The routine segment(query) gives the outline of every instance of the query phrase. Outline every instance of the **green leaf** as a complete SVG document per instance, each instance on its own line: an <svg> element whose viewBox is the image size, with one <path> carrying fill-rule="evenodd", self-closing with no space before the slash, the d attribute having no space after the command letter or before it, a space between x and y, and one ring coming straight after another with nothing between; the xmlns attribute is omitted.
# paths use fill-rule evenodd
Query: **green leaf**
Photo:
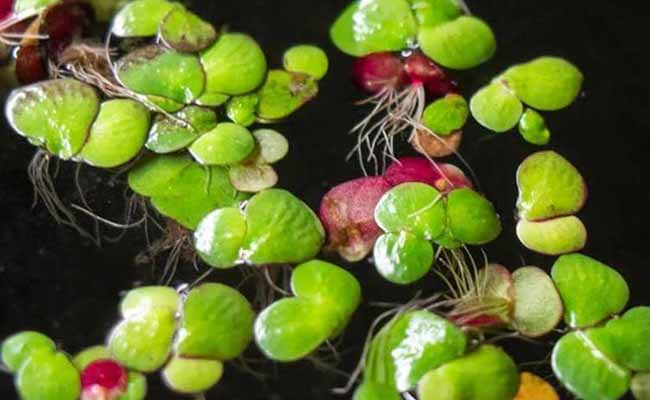
<svg viewBox="0 0 650 400"><path fill-rule="evenodd" d="M322 318L323 316L319 311L319 305L314 300L299 298L286 298L273 303L263 311L258 317L255 323L255 339L262 352L269 358L275 361L284 362L296 361L308 355L318 348L332 333L338 321L334 319Z"/></svg>
<svg viewBox="0 0 650 400"><path fill-rule="evenodd" d="M423 52L435 62L447 68L461 70L472 68L484 63L492 57L496 50L496 39L491 29L483 20L470 16L462 16L453 20L434 26L420 28L418 39Z"/></svg>
<svg viewBox="0 0 650 400"><path fill-rule="evenodd" d="M418 386L418 399L423 400L496 400L513 399L517 393L519 385L519 377L516 366L511 358L499 348L489 345L482 345L477 350L429 372L423 377Z"/></svg>
<svg viewBox="0 0 650 400"><path fill-rule="evenodd" d="M25 331L13 335L6 339L2 343L1 350L2 362L12 373L16 373L29 358L37 351L48 351L53 353L56 349L55 343L48 337L38 332L30 331Z"/></svg>
<svg viewBox="0 0 650 400"><path fill-rule="evenodd" d="M357 388L353 396L353 400L375 400L379 399L384 400L401 400L403 399L397 390L393 386L374 382L366 380Z"/></svg>
<svg viewBox="0 0 650 400"><path fill-rule="evenodd" d="M298 45L292 47L285 52L283 58L284 69L290 72L307 74L318 80L320 80L326 75L329 68L329 62L326 53L319 47L311 45Z"/></svg>
<svg viewBox="0 0 650 400"><path fill-rule="evenodd" d="M396 317L383 328L378 341L372 341L370 352L381 352L374 360L375 365L366 366L365 380L382 379L371 375L379 371L385 371L389 378L387 383L396 388L399 392L403 392L415 389L419 381L426 373L439 367L465 354L467 343L466 337L462 330L450 322L428 311L422 310L407 312Z"/></svg>
<svg viewBox="0 0 650 400"><path fill-rule="evenodd" d="M258 95L254 93L251 94L232 97L226 106L226 112L229 119L238 124L244 126L251 126L256 120L256 112L259 101Z"/></svg>
<svg viewBox="0 0 650 400"><path fill-rule="evenodd" d="M60 0L15 0L13 3L13 10L16 15L29 14L35 13L39 10L54 4Z"/></svg>
<svg viewBox="0 0 650 400"><path fill-rule="evenodd" d="M161 373L167 386L176 392L187 394L201 393L210 389L220 381L223 373L223 364L219 361L215 360L195 359L177 357L173 357Z"/></svg>
<svg viewBox="0 0 650 400"><path fill-rule="evenodd" d="M433 132L442 136L446 136L462 128L465 124L469 113L469 109L467 103L463 97L457 94L449 94L444 97L437 100L430 104L425 110L422 119L422 123Z"/></svg>
<svg viewBox="0 0 650 400"><path fill-rule="evenodd" d="M580 219L574 216L567 216L539 222L532 222L524 220L519 221L516 228L517 235L522 244L531 250L547 255L559 255L579 251L585 247L587 239L587 231L584 225Z"/></svg>
<svg viewBox="0 0 650 400"><path fill-rule="evenodd" d="M194 163L188 155L182 154L174 154L163 156L152 156L143 158L136 166L129 171L128 178L129 187L135 192L143 196L151 197L154 196L169 195L169 184L175 180L188 168Z"/></svg>
<svg viewBox="0 0 650 400"><path fill-rule="evenodd" d="M191 145L189 150L193 157L200 163L204 165L234 165L240 163L250 156L255 147L255 141L249 130L240 125L233 123L220 123L212 130L204 134Z"/></svg>
<svg viewBox="0 0 650 400"><path fill-rule="evenodd" d="M160 26L159 35L163 42L169 47L182 52L189 53L197 52L206 48L213 44L217 38L217 32L213 26L193 13L181 8L176 8L167 14Z"/></svg>
<svg viewBox="0 0 650 400"><path fill-rule="evenodd" d="M205 85L205 74L197 56L181 53L155 45L151 45L140 48L129 53L117 62L115 68L117 77L124 86L137 93L164 97L180 103L191 103L203 93Z"/></svg>
<svg viewBox="0 0 650 400"><path fill-rule="evenodd" d="M182 7L179 3L162 0L135 0L128 3L118 12L114 18L111 30L114 35L122 37L140 37L153 36L157 34L161 23L167 14L173 9Z"/></svg>
<svg viewBox="0 0 650 400"><path fill-rule="evenodd" d="M470 100L470 107L473 117L483 126L495 132L505 132L516 126L522 115L523 111L523 105L514 92L500 81L493 81L490 85L486 86L478 91Z"/></svg>
<svg viewBox="0 0 650 400"><path fill-rule="evenodd" d="M409 0L411 4L411 7L414 12L420 27L427 27L436 26L446 22L451 21L461 16L463 13L458 0Z"/></svg>
<svg viewBox="0 0 650 400"><path fill-rule="evenodd" d="M410 284L419 280L427 274L433 266L434 260L434 253L432 245L426 240L420 237L405 231L401 231L398 233L388 233L381 236L375 243L373 255L376 268L379 273L386 279L391 282L402 285Z"/></svg>
<svg viewBox="0 0 650 400"><path fill-rule="evenodd" d="M182 326L176 338L175 347L176 353L182 357L215 359L225 361L238 357L246 348L252 340L253 323L255 316L251 306L247 299L237 291L225 285L213 283L208 283L191 290L184 303L182 315Z"/></svg>
<svg viewBox="0 0 650 400"><path fill-rule="evenodd" d="M145 376L137 372L132 372L132 371L128 373L128 382L126 392L125 394L116 398L116 400L144 400L146 396L147 390L147 381Z"/></svg>
<svg viewBox="0 0 650 400"><path fill-rule="evenodd" d="M228 101L229 97L228 95L218 93L214 92L215 93L205 93L196 100L196 104L203 106L213 107L217 107L222 105Z"/></svg>
<svg viewBox="0 0 650 400"><path fill-rule="evenodd" d="M587 190L585 182L579 171L567 160L554 151L543 151L534 154L525 159L519 167L517 173L517 183L519 190L519 196L517 202L517 207L520 217L529 220L537 221L577 213L584 206L587 196Z"/></svg>
<svg viewBox="0 0 650 400"><path fill-rule="evenodd" d="M258 265L285 263L298 263L306 261L314 257L319 252L324 241L324 230L318 218L308 206L289 192L277 189L269 189L254 196L249 202L245 211L248 228L243 251L244 258L249 262Z"/></svg>
<svg viewBox="0 0 650 400"><path fill-rule="evenodd" d="M339 316L339 323L335 330L341 331L361 302L361 288L357 279L347 271L333 264L318 260L313 260L295 267L291 277L291 288L295 296L312 300L317 303L321 310L331 309L333 315Z"/></svg>
<svg viewBox="0 0 650 400"><path fill-rule="evenodd" d="M176 325L173 312L164 307L152 307L143 312L132 316L122 321L113 329L108 340L108 347L113 358L125 367L144 373L152 372L162 367L167 360L171 352L173 338L176 330Z"/></svg>
<svg viewBox="0 0 650 400"><path fill-rule="evenodd" d="M631 390L636 400L650 400L650 373L638 373L632 378L631 385Z"/></svg>
<svg viewBox="0 0 650 400"><path fill-rule="evenodd" d="M175 114L173 119L162 114L158 114L150 131L148 140L146 144L147 149L160 154L170 153L176 151L186 148L202 134L214 129L217 125L217 116L215 112L209 108L194 106L188 106Z"/></svg>
<svg viewBox="0 0 650 400"><path fill-rule="evenodd" d="M48 350L35 352L24 364L17 373L16 378L16 385L18 393L22 400L77 400L81 393L81 385L79 373L65 354L59 352L57 353Z"/></svg>
<svg viewBox="0 0 650 400"><path fill-rule="evenodd" d="M398 51L406 49L414 42L417 31L417 23L407 0L365 0L352 3L338 18L330 30L330 36L335 45L342 51L353 56L360 57L370 53L386 51Z"/></svg>
<svg viewBox="0 0 650 400"><path fill-rule="evenodd" d="M446 212L442 195L435 188L422 183L412 182L398 185L386 193L380 200L375 209L375 220L384 232L397 233L404 230L410 232L414 235L427 240L434 240L443 233L446 227Z"/></svg>
<svg viewBox="0 0 650 400"><path fill-rule="evenodd" d="M563 315L563 304L555 284L547 273L536 267L529 266L517 269L512 275L515 294L515 303L513 321L513 327L522 334L529 337L539 337L551 332L561 320Z"/></svg>
<svg viewBox="0 0 650 400"><path fill-rule="evenodd" d="M530 62L512 67L505 72L503 77L521 100L528 105L539 110L550 111L562 109L570 105L577 97L582 87L583 75L574 65L563 59L556 57L540 57Z"/></svg>
<svg viewBox="0 0 650 400"><path fill-rule="evenodd" d="M90 134L79 156L85 162L96 167L111 168L125 164L139 154L146 141L150 125L150 112L138 102L126 99L116 99L102 103L97 117L90 130Z"/></svg>
<svg viewBox="0 0 650 400"><path fill-rule="evenodd" d="M454 190L447 195L447 208L449 229L453 238L470 245L481 245L492 241L500 235L502 228L500 220L491 202L481 195L470 189L463 188Z"/></svg>
<svg viewBox="0 0 650 400"><path fill-rule="evenodd" d="M262 50L254 39L247 35L236 33L227 33L222 35L211 47L201 53L201 62L205 70L206 80L206 93L218 93L228 95L241 95L252 91L263 82L267 68L266 58Z"/></svg>
<svg viewBox="0 0 650 400"><path fill-rule="evenodd" d="M63 159L69 159L81 151L86 141L92 124L96 117L99 110L99 99L97 93L91 86L72 79L57 79L37 83L14 90L7 101L6 110L7 117L14 130L19 134L26 137L31 143L44 147L51 153Z"/></svg>
<svg viewBox="0 0 650 400"><path fill-rule="evenodd" d="M552 365L555 375L562 384L579 398L586 399L600 399L615 400L621 398L630 387L630 371L614 363L603 354L589 340L585 332L575 331L566 335L556 343L552 356Z"/></svg>
<svg viewBox="0 0 650 400"><path fill-rule="evenodd" d="M262 162L269 164L273 164L283 159L288 154L289 148L289 142L283 135L276 131L271 129L259 129L252 132L260 151L259 156Z"/></svg>
<svg viewBox="0 0 650 400"><path fill-rule="evenodd" d="M604 326L592 329L587 332L588 339L603 353L610 359L622 366L634 371L641 371L646 372L650 371L650 349L647 344L650 337L650 307L635 307L626 312L622 317L613 319L607 322Z"/></svg>
<svg viewBox="0 0 650 400"><path fill-rule="evenodd" d="M223 208L214 211L206 216L199 224L194 234L195 248L201 259L211 266L217 268L227 268L234 267L239 261L241 248L245 239L247 226L246 221L241 211L236 208Z"/></svg>
<svg viewBox="0 0 650 400"><path fill-rule="evenodd" d="M87 348L75 355L72 362L79 372L81 372L90 364L98 360L111 359L110 354L107 347L103 345L98 345Z"/></svg>
<svg viewBox="0 0 650 400"><path fill-rule="evenodd" d="M573 328L580 328L594 325L613 315L622 311L629 300L629 288L623 277L615 270L589 257L577 253L559 257L553 265L551 275L561 295L565 308L565 322Z"/></svg>
<svg viewBox="0 0 650 400"><path fill-rule="evenodd" d="M162 286L143 286L129 291L120 304L120 311L123 318L135 317L141 314L146 313L153 308L158 308L167 309L170 313L175 314L179 309L181 299L177 292L173 288Z"/></svg>
<svg viewBox="0 0 650 400"><path fill-rule="evenodd" d="M280 120L292 114L317 95L318 91L318 85L316 80L312 77L308 75L299 73L290 73L283 70L271 70L268 74L265 82L258 94L259 100L257 111L258 118L264 121L269 122Z"/></svg>
<svg viewBox="0 0 650 400"><path fill-rule="evenodd" d="M546 145L550 141L551 133L547 127L544 119L539 113L532 109L528 108L523 114L519 122L519 131L522 137L528 142L535 145Z"/></svg>

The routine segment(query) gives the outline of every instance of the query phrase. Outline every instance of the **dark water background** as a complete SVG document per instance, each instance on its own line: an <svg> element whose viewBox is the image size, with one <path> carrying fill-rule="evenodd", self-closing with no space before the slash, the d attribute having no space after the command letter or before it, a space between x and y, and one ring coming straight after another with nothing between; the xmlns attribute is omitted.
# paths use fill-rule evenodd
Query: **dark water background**
<svg viewBox="0 0 650 400"><path fill-rule="evenodd" d="M650 304L647 225L650 221L650 179L648 175L650 122L650 77L646 60L650 23L643 2L583 1L549 0L542 2L504 0L500 1L469 1L472 11L488 21L495 31L500 45L496 58L469 73L458 74L466 94L471 94L508 65L546 54L560 55L574 61L586 75L584 94L571 108L545 115L554 135L550 146L571 160L586 177L591 195L581 215L591 233L586 253L619 269L632 287L632 305ZM116 320L119 295L139 282L153 283L159 272L132 262L144 245L142 231L132 230L121 242L97 248L70 229L55 225L41 205L31 209L32 190L25 171L34 148L10 131L3 120L0 126L0 339L18 330L31 329L46 332L70 353L102 341ZM272 65L279 66L282 51L293 43L310 42L323 46L331 57L331 70L317 99L278 128L290 138L292 148L288 157L279 164L280 183L315 208L327 188L361 174L356 165L343 160L354 140L345 133L364 111L351 105L362 95L348 81L351 59L330 46L327 28L348 1L261 0L209 1L194 0L193 9L214 23L228 23L232 29L250 33L262 44ZM515 171L519 163L537 148L527 144L515 133L492 136L470 121L461 150L479 176L483 190L496 205L504 221L504 234L486 249L491 259L514 268L528 263L549 269L554 259L529 253L519 243L514 235ZM229 365L222 381L206 399L259 400L333 399L329 389L344 382L336 374L319 371L306 361L293 364L260 368L270 376L263 382ZM363 263L347 266L362 281L366 301L407 301L418 289L430 293L441 286L434 278L407 288L398 288L383 281L369 265ZM87 169L81 180L95 209L118 220L121 210L124 185L107 186L108 175ZM365 305L356 314L340 347L343 361L339 367L348 372L359 357L365 332L379 310ZM506 345L519 363L543 359L550 349L550 343ZM73 167L64 164L59 182L65 201L78 201L71 182ZM167 392L153 374L148 399L182 399ZM16 398L10 376L0 374L0 400ZM193 279L198 274L185 265L175 283ZM550 373L547 366L534 369L544 376ZM215 273L212 280L233 278Z"/></svg>

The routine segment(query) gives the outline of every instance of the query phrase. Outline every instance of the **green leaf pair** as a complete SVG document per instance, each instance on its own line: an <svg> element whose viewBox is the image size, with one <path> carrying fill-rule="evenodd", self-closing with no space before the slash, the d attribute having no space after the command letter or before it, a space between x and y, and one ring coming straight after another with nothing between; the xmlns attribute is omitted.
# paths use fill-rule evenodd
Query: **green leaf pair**
<svg viewBox="0 0 650 400"><path fill-rule="evenodd" d="M330 32L331 39L340 50L353 56L360 57L376 52L399 51L411 49L417 41L423 52L436 63L451 69L468 69L483 63L492 57L496 49L496 40L490 27L480 19L465 15L459 3L453 0L365 0L354 2L343 12L332 26Z"/></svg>
<svg viewBox="0 0 650 400"><path fill-rule="evenodd" d="M49 338L37 332L26 331L14 335L3 341L1 350L2 362L8 370L15 374L15 383L18 394L24 400L77 400L81 393L80 375L66 354L57 350L55 343Z"/></svg>
<svg viewBox="0 0 650 400"><path fill-rule="evenodd" d="M278 189L269 189L261 192L252 197L243 211L237 208L223 208L215 210L202 220L194 234L196 251L204 261L215 268L229 268L243 262L255 265L262 265L288 263L299 263L310 259L317 255L324 241L324 230L318 218L308 206L289 192Z"/></svg>
<svg viewBox="0 0 650 400"><path fill-rule="evenodd" d="M441 136L448 136L462 128L466 123L469 113L469 109L466 101L461 95L455 94L449 94L433 102L425 108L422 118L422 123L434 133Z"/></svg>
<svg viewBox="0 0 650 400"><path fill-rule="evenodd" d="M547 144L550 138L550 133L541 115L533 109L545 111L555 111L569 106L577 97L582 87L583 75L573 64L561 58L545 56L533 60L529 62L511 67L474 95L469 103L472 114L477 121L486 128L495 132L507 132L519 124L519 130L524 139L533 144L540 145ZM524 104L534 108L524 111Z"/></svg>
<svg viewBox="0 0 650 400"><path fill-rule="evenodd" d="M111 356L122 364L137 371L152 372L165 366L162 372L164 380L173 390L184 393L199 393L207 390L220 380L223 369L222 362L240 356L252 339L254 313L250 304L238 291L221 284L205 284L189 291L183 299L172 289L165 287L145 287L131 290L121 304L122 321L114 328L108 340L108 348Z"/></svg>
<svg viewBox="0 0 650 400"><path fill-rule="evenodd" d="M517 204L520 220L517 225L517 236L526 247L537 252L550 255L558 255L578 251L585 246L587 238L587 231L581 220L573 215L581 210L586 201L587 195L586 184L581 174L570 162L554 151L544 151L535 153L522 162L517 171L517 183L519 190L519 196Z"/></svg>
<svg viewBox="0 0 650 400"><path fill-rule="evenodd" d="M431 241L443 247L457 247L463 244L480 245L494 240L501 233L501 224L492 204L478 193L466 188L453 190L445 196L432 187L421 183L405 183L394 188L385 194L380 200L375 211L375 219L380 228L386 233L379 238L375 245L374 253L375 263L380 274L390 281L399 284L409 284L422 278L430 269L434 262L434 251Z"/></svg>
<svg viewBox="0 0 650 400"><path fill-rule="evenodd" d="M96 92L91 86L72 79L57 79L41 82L14 90L8 100L6 110L7 116L15 131L28 139L31 143L43 147L54 155L65 160L73 158L98 167L109 168L125 164L139 154L146 140L149 129L150 119L149 111L137 102L125 99L109 100L101 103Z"/></svg>
<svg viewBox="0 0 650 400"><path fill-rule="evenodd" d="M256 342L264 354L272 360L283 362L296 361L310 354L327 340L336 337L342 332L361 300L361 287L355 277L340 267L323 261L315 260L297 266L291 277L291 287L295 297L282 299L267 307L257 318L254 329Z"/></svg>
<svg viewBox="0 0 650 400"><path fill-rule="evenodd" d="M200 221L213 210L224 207L237 207L248 197L234 188L231 183L226 168L219 166L203 166L193 161L189 155L177 154L168 155L154 155L143 158L129 173L128 178L129 186L136 194L151 198L152 205L162 214L171 218L190 230L195 230Z"/></svg>
<svg viewBox="0 0 650 400"><path fill-rule="evenodd" d="M619 399L630 387L632 373L637 371L644 372L650 370L650 354L647 350L647 341L650 336L650 307L637 307L630 310L621 317L610 318L625 308L629 298L629 289L623 277L613 269L589 257L579 254L561 256L555 263L551 274L564 302L566 323L576 330L566 335L556 344L553 352L552 363L555 374L562 383L580 398L591 399ZM605 324L600 324L608 319Z"/></svg>

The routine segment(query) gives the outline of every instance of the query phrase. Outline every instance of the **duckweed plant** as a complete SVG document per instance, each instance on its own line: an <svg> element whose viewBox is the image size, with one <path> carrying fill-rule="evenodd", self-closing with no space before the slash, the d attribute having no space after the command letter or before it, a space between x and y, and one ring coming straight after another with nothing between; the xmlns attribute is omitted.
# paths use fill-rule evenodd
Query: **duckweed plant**
<svg viewBox="0 0 650 400"><path fill-rule="evenodd" d="M286 288L268 282L285 297L256 308L238 291L219 282L179 287L145 286L130 290L120 303L120 318L103 344L85 349L72 359L45 335L27 330L5 339L1 351L3 369L14 375L17 392L24 400L140 400L147 396L146 374L158 372L172 391L196 396L220 382L225 362L241 357L253 340L269 360L286 363L314 357L322 346L341 336L362 300L362 282L341 267L317 258L323 248L350 262L359 262L371 254L377 271L392 284L411 285L428 277L444 283L446 291L392 306L371 325L359 364L340 393L349 393L357 383L354 400L396 400L416 396L420 400L558 400L552 384L520 367L497 343L506 339L544 340L560 332L549 359L555 377L569 392L581 399L618 399L630 393L638 400L650 399L650 307L627 308L630 292L624 277L614 269L581 253L588 233L577 215L587 201L585 178L568 160L550 149L526 157L517 171L517 235L524 247L544 255L557 256L550 273L534 265L513 270L490 261L480 247L496 239L503 230L496 206L481 194L477 179L454 165L432 159L456 153L469 114L490 131L504 132L516 127L528 142L545 146L551 136L541 112L563 109L573 103L581 91L583 76L577 67L562 58L544 56L510 68L477 92L468 104L446 70L468 70L491 59L497 44L490 27L458 0L360 0L352 2L330 29L336 47L355 58L354 75L357 84L372 95L366 102L375 107L355 129L359 162L374 164L375 173L337 185L323 197L318 215L292 193L274 187L279 179L273 165L287 154L290 144L280 132L255 126L285 119L313 97L329 66L326 54L315 46L299 45L285 51L282 68L269 70L265 53L249 35L218 29L179 3L162 0L132 0L116 11L104 47L80 39L81 32L49 33L48 44L57 47L45 69L47 78L15 90L7 101L6 114L15 131L40 149L30 169L37 191L57 220L74 225L74 217L56 195L47 164L54 158L105 169L122 168L128 174L128 186L182 233L176 243L189 243L192 252L213 269L294 265ZM52 14L57 1L20 0L0 10L0 41L27 53L46 38L12 30L15 24ZM407 132L419 157L396 157L394 137ZM117 3L111 1L100 8L109 14ZM483 252L484 262L476 262L474 252Z"/></svg>

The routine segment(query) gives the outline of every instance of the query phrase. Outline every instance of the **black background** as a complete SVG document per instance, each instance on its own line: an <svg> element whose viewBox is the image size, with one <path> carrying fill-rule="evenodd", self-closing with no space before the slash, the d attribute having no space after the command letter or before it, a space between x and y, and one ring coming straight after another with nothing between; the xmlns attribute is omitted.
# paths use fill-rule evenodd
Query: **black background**
<svg viewBox="0 0 650 400"><path fill-rule="evenodd" d="M554 134L550 146L571 160L586 177L591 195L581 215L588 227L590 238L586 253L619 269L628 280L632 293L632 304L650 304L647 225L650 221L648 154L650 76L646 62L649 16L642 2L547 0L543 2L507 0L468 2L473 12L488 21L496 33L500 47L495 58L477 69L457 75L467 96L509 65L547 54L563 56L577 64L586 75L584 94L571 108L545 115ZM32 191L25 169L35 149L1 123L0 130L0 338L27 328L46 332L70 353L103 341L116 319L120 293L137 284L154 282L161 271L134 265L133 258L144 246L142 231L135 229L119 243L98 248L71 230L54 224L42 206L31 209ZM322 83L320 96L278 128L289 137L292 147L289 155L279 166L282 187L287 188L316 208L327 188L361 174L357 166L344 160L354 140L345 134L364 111L351 104L362 96L349 81L351 59L338 52L328 41L328 27L348 1L251 0L195 2L192 8L213 23L228 23L232 30L248 32L262 44L272 65L279 66L283 50L296 42L310 42L323 46L331 58L331 71ZM549 268L554 259L532 254L521 247L514 234L515 170L524 157L538 149L525 143L516 132L493 136L470 121L461 150L479 176L482 188L500 211L506 228L501 237L487 248L491 260L516 268L524 263ZM308 362L259 368L270 376L263 382L229 365L222 381L206 399L329 399L331 387L344 383L336 374L320 371ZM366 301L407 301L419 288L430 292L440 285L433 276L413 287L397 288L383 281L368 263L347 266L362 282ZM87 169L81 180L95 209L118 220L124 185L106 185L109 175ZM365 333L378 310L364 304L353 320L340 347L343 370L350 371L359 355ZM551 344L543 342L536 345L507 345L519 363L543 359ZM72 167L63 165L59 183L65 201L77 201L72 184ZM148 399L174 399L182 397L172 395L152 375ZM0 399L16 398L10 375L0 375ZM187 264L177 276L176 284L192 279L198 275ZM535 368L542 376L549 373L547 366ZM220 280L217 272L209 279Z"/></svg>

